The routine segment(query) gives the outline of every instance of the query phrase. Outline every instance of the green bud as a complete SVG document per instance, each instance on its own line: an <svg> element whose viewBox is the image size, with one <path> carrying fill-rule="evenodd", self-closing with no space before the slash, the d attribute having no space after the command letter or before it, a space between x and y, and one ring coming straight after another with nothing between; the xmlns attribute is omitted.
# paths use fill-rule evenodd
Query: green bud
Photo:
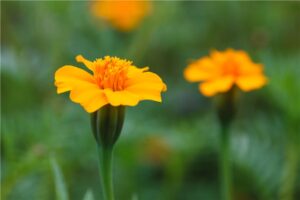
<svg viewBox="0 0 300 200"><path fill-rule="evenodd" d="M124 120L125 112L125 107L123 106L119 106L117 107L109 105L106 105L97 111L91 114L91 124L93 133L96 140L98 144L99 145L105 148L108 147L113 147L113 146L119 137L121 132Z"/></svg>

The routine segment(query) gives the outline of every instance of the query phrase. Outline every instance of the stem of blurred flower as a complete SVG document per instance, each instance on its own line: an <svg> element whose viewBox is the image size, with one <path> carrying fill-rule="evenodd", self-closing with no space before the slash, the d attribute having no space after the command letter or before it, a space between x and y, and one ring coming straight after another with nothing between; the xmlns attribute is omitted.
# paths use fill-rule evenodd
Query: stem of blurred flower
<svg viewBox="0 0 300 200"><path fill-rule="evenodd" d="M230 126L234 118L235 114L235 107L236 89L234 86L231 90L221 96L220 101L218 104L218 114L220 125L221 130L220 143L220 154L219 159L220 157L219 164L220 162L221 195L223 200L231 200L232 198L232 182L231 165L230 158L231 160L230 147Z"/></svg>
<svg viewBox="0 0 300 200"><path fill-rule="evenodd" d="M153 25L150 24L137 32L134 38L134 39L129 47L127 51L127 55L126 56L130 58L134 58L136 63L137 62L143 57L143 55L147 49L148 48L145 48L149 42L150 41L153 30Z"/></svg>
<svg viewBox="0 0 300 200"><path fill-rule="evenodd" d="M103 190L104 199L107 200L114 200L113 186L112 175L112 171L113 147L104 148L98 145L99 165L99 170L101 182Z"/></svg>
<svg viewBox="0 0 300 200"><path fill-rule="evenodd" d="M295 128L297 130L299 125L298 124L298 120L294 120L290 119L289 128L288 135L287 133L288 141L286 147L285 162L283 168L282 181L282 185L280 189L280 199L283 200L293 200L295 185L298 171L299 163L299 155L300 151L297 142L298 144L299 138L298 133L291 129ZM295 124L291 123L291 122L295 121L296 123Z"/></svg>
<svg viewBox="0 0 300 200"><path fill-rule="evenodd" d="M160 16L166 12L160 12L156 11L160 8L157 6L155 6L154 1L151 9L150 16L146 17L144 24L144 25L137 30L136 31L134 39L129 47L126 47L127 51L127 55L126 56L130 58L135 58L135 62L140 62L140 61L143 57L145 53L149 48L151 40L155 31L161 26L165 17L166 16Z"/></svg>
<svg viewBox="0 0 300 200"><path fill-rule="evenodd" d="M232 179L231 181L231 176L230 151L230 142L229 127L227 126L222 126L221 129L221 149L220 162L221 182L221 193L222 199L227 200L231 200L231 185Z"/></svg>

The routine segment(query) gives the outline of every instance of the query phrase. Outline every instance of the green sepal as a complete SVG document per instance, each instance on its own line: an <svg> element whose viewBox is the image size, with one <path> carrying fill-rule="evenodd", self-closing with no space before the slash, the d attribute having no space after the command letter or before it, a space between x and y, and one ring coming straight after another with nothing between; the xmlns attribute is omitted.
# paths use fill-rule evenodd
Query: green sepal
<svg viewBox="0 0 300 200"><path fill-rule="evenodd" d="M113 147L113 146L119 137L122 129L125 115L125 107L123 106L117 106L117 107L109 105L106 105L97 111L91 114L91 124L94 137L99 145L106 148L107 147Z"/></svg>

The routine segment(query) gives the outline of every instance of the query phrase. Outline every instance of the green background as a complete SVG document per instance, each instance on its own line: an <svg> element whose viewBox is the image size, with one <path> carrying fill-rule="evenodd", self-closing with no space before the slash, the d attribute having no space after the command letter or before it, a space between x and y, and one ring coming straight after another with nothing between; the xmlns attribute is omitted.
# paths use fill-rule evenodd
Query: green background
<svg viewBox="0 0 300 200"><path fill-rule="evenodd" d="M80 106L71 102L66 94L57 96L54 84L54 71L66 64L84 67L75 61L75 56L81 54L92 60L106 55L117 56L131 60L139 67L149 66L150 70L160 75L168 86L168 91L163 94L163 103L141 102L137 107L127 107L125 124L121 136L116 145L114 161L114 182L116 199L165 200L172 199L190 199L219 200L220 196L218 164L220 130L215 112L214 99L204 97L198 92L197 84L190 84L184 80L182 72L190 61L206 55L213 49L224 50L229 47L247 51L255 62L264 64L266 76L270 79L268 85L260 90L247 93L239 92L238 111L231 130L231 146L234 182L234 198L240 200L260 200L289 199L289 192L296 199L300 199L300 174L299 170L300 150L300 77L300 2L154 2L151 13L134 31L122 34L89 13L89 2L16 2L1 2L1 196L2 200L41 200L64 199L59 197L67 196L72 200L83 199L87 190L91 190L97 200L102 198L98 170L96 145L91 132L89 116Z"/></svg>

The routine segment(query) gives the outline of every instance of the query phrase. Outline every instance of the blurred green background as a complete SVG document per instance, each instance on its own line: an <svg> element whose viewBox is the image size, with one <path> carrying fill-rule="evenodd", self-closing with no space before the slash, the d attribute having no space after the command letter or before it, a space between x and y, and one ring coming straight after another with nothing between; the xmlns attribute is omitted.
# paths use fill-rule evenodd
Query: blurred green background
<svg viewBox="0 0 300 200"><path fill-rule="evenodd" d="M300 2L154 2L152 12L133 32L121 33L91 15L88 2L19 2L1 2L1 191L1 200L49 200L56 199L56 187L62 189L59 185L64 184L70 199L78 200L83 198L87 190L91 190L96 199L102 199L95 142L90 129L89 116L80 106L71 102L66 94L58 96L53 83L55 70L66 64L83 67L75 61L75 56L81 54L91 60L108 55L114 55L134 61L135 65L140 67L147 66L162 77L168 86L168 91L163 94L163 103L141 102L137 107L128 107L123 131L115 149L114 166L114 180L116 199L167 200L197 199L212 200L220 199L218 171L219 139L219 127L212 99L205 98L198 92L197 85L188 83L183 79L182 71L190 61L208 54L211 49L223 50L229 47L246 50L255 62L264 63L266 74L269 78L269 84L261 90L239 94L238 112L231 131L231 144L234 181L234 197L239 200L300 199L299 145L300 139Z"/></svg>

